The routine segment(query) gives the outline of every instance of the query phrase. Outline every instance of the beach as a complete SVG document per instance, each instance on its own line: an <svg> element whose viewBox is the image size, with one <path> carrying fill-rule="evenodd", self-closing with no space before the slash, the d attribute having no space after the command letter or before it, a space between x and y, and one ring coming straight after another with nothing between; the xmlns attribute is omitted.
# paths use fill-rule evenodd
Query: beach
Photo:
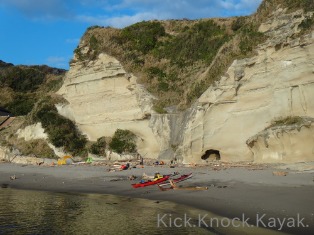
<svg viewBox="0 0 314 235"><path fill-rule="evenodd" d="M295 234L314 234L314 172L312 163L288 165L263 166L245 165L228 165L228 167L208 167L204 166L188 167L181 166L173 168L165 165L161 166L144 166L144 168L130 168L129 170L110 172L108 165L93 165L89 164L56 166L46 166L22 165L7 163L0 163L0 184L2 188L8 188L73 193L90 193L119 195L128 197L149 199L157 202L168 201L212 212L218 215L230 218L250 218L250 223L256 225ZM208 187L208 190L173 190L161 191L157 186L153 186L135 189L131 187L131 183L137 183L143 174L152 175L157 171L163 174L170 174L176 172L180 174L193 173L193 177L177 185ZM272 219L281 220L290 218L303 219L299 224L286 223L282 226L278 223L274 224ZM274 172L285 172L286 175L274 175ZM137 176L136 180L129 180L128 176Z"/></svg>

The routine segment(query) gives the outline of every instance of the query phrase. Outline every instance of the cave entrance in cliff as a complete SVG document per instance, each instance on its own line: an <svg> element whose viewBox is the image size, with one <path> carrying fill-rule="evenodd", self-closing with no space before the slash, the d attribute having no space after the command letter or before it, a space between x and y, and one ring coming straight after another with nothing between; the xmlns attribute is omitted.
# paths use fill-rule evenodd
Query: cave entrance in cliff
<svg viewBox="0 0 314 235"><path fill-rule="evenodd" d="M220 154L221 153L217 150L212 149L208 150L207 150L204 155L201 156L202 161L203 160L210 161L216 161L221 159Z"/></svg>

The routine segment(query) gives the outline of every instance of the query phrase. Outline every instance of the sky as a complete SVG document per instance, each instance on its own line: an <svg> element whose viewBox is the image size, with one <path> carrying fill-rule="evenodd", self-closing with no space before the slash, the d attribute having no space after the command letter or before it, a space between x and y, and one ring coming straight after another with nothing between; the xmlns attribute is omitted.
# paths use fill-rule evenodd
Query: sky
<svg viewBox="0 0 314 235"><path fill-rule="evenodd" d="M140 21L156 19L164 20L169 19L183 19L181 18L193 19L249 15L255 12L262 0L0 0L0 60L17 65L21 64L26 65L40 65L45 64L53 67L69 69L69 62L73 56L73 52L87 28L94 25L103 26L109 26L117 28L122 28Z"/></svg>

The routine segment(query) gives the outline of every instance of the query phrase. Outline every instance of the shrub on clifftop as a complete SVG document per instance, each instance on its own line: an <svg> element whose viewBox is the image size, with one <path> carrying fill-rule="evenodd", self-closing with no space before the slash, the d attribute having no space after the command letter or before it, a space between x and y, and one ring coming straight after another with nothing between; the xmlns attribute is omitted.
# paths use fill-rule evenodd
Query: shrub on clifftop
<svg viewBox="0 0 314 235"><path fill-rule="evenodd" d="M120 41L126 43L124 42L129 42L131 47L145 54L147 53L155 47L158 41L158 37L166 35L165 34L165 30L161 23L159 22L153 22L149 21L147 22L143 21L127 27L122 30Z"/></svg>

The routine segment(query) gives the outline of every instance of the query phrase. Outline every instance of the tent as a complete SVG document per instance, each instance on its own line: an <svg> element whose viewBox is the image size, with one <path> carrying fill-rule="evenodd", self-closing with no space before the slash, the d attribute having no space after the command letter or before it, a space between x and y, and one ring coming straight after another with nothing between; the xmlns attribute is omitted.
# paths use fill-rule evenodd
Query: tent
<svg viewBox="0 0 314 235"><path fill-rule="evenodd" d="M89 157L86 159L86 163L92 163L93 161L92 157Z"/></svg>
<svg viewBox="0 0 314 235"><path fill-rule="evenodd" d="M71 156L65 156L63 157L59 159L58 158L58 163L56 164L61 165L69 165L74 163L74 161Z"/></svg>

